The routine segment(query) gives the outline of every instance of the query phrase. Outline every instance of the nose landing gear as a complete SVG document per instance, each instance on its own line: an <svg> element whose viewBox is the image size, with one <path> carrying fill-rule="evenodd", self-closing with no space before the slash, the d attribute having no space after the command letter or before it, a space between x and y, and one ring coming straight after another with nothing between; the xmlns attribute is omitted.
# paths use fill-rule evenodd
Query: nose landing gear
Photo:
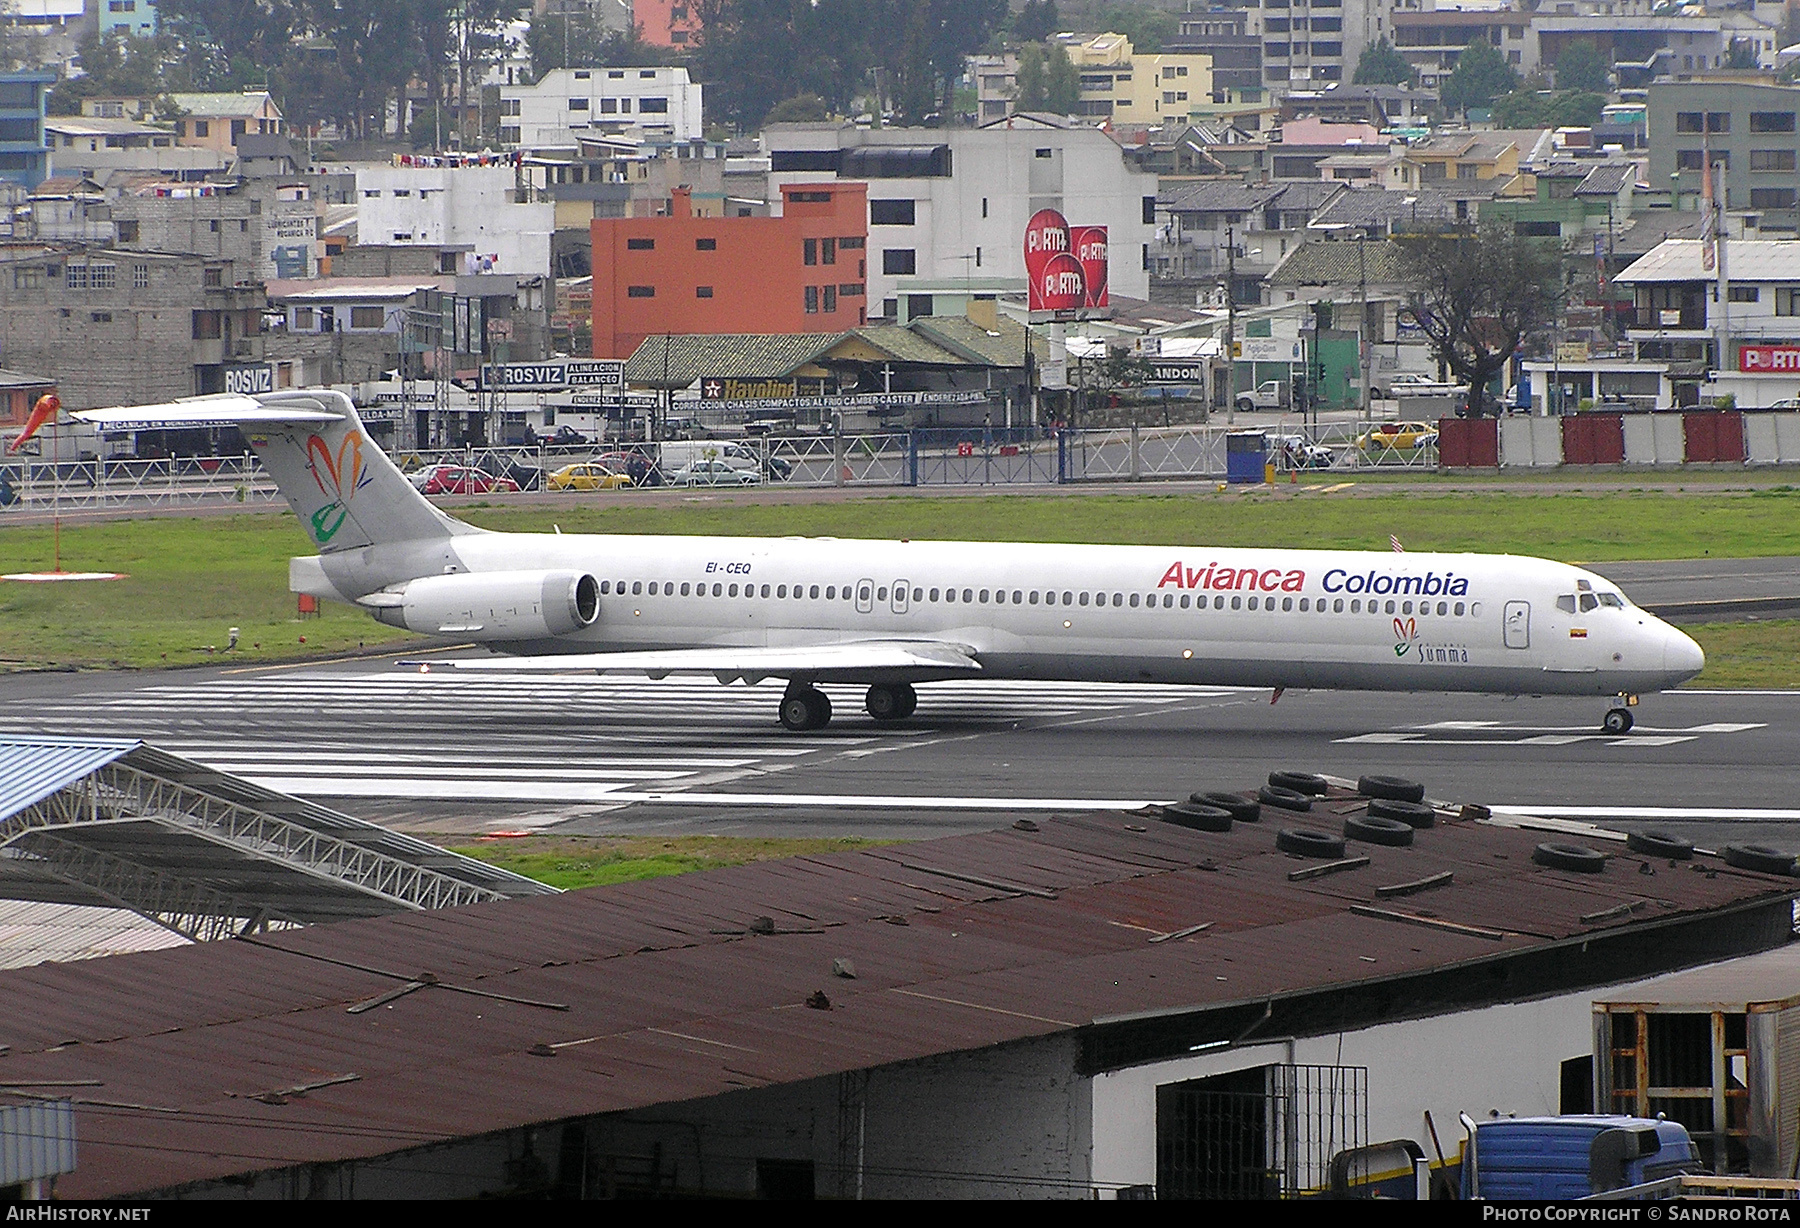
<svg viewBox="0 0 1800 1228"><path fill-rule="evenodd" d="M1602 722L1603 731L1610 734L1621 734L1629 731L1634 726L1634 718L1630 709L1638 703L1638 696L1634 694L1620 694L1612 699Z"/></svg>

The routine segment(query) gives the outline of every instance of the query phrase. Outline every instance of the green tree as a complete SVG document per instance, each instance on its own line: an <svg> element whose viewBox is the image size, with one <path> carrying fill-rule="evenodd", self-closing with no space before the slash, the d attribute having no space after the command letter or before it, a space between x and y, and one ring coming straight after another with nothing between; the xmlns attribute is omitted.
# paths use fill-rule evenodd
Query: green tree
<svg viewBox="0 0 1800 1228"><path fill-rule="evenodd" d="M1520 81L1519 74L1508 65L1493 45L1484 39L1476 39L1463 49L1453 72L1444 82L1439 93L1444 107L1459 111L1488 106L1493 100L1518 88Z"/></svg>
<svg viewBox="0 0 1800 1228"><path fill-rule="evenodd" d="M635 25L627 32L606 29L591 10L538 14L533 17L527 30L527 46L530 52L533 77L539 79L550 70L571 67L653 66L672 62L672 50L647 43L642 39L642 25Z"/></svg>
<svg viewBox="0 0 1800 1228"><path fill-rule="evenodd" d="M1097 25L1100 29L1123 34L1132 42L1134 51L1150 54L1160 51L1164 42L1177 33L1177 22L1171 14L1155 7L1139 4L1110 4L1101 9Z"/></svg>
<svg viewBox="0 0 1800 1228"><path fill-rule="evenodd" d="M1606 101L1606 95L1600 93L1574 90L1558 92L1551 100L1549 122L1548 126L1563 127L1588 127L1600 122Z"/></svg>
<svg viewBox="0 0 1800 1228"><path fill-rule="evenodd" d="M1014 101L1014 111L1043 111L1049 108L1048 98L1046 60L1043 46L1034 42L1020 49Z"/></svg>
<svg viewBox="0 0 1800 1228"><path fill-rule="evenodd" d="M1066 48L1055 44L1050 49L1047 59L1045 76L1046 80L1047 110L1060 115L1073 115L1079 106L1080 81L1079 74Z"/></svg>
<svg viewBox="0 0 1800 1228"><path fill-rule="evenodd" d="M1354 85L1412 85L1417 79L1417 73L1384 37L1365 47L1359 57L1353 79Z"/></svg>
<svg viewBox="0 0 1800 1228"><path fill-rule="evenodd" d="M1055 0L1028 0L1012 22L1012 37L1022 43L1034 43L1046 41L1057 32L1060 19Z"/></svg>
<svg viewBox="0 0 1800 1228"><path fill-rule="evenodd" d="M803 93L784 100L771 109L763 122L764 126L779 123L812 122L826 121L831 115L824 99L814 93Z"/></svg>
<svg viewBox="0 0 1800 1228"><path fill-rule="evenodd" d="M1406 303L1436 358L1470 386L1469 416L1482 416L1485 391L1526 336L1553 323L1561 304L1560 253L1552 247L1516 234L1510 227L1491 223L1472 231L1399 237L1404 281L1411 286Z"/></svg>
<svg viewBox="0 0 1800 1228"><path fill-rule="evenodd" d="M1574 42L1566 47L1555 63L1555 83L1558 90L1605 94L1609 88L1610 61L1591 42Z"/></svg>
<svg viewBox="0 0 1800 1228"><path fill-rule="evenodd" d="M1754 69L1760 66L1754 40L1733 38L1729 46L1726 67L1730 69Z"/></svg>

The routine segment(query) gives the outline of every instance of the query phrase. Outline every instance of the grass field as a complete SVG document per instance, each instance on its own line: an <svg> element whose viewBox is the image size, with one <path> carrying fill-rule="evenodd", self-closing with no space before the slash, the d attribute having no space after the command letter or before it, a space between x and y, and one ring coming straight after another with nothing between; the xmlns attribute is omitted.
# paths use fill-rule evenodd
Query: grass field
<svg viewBox="0 0 1800 1228"><path fill-rule="evenodd" d="M651 878L806 855L816 855L873 847L887 842L851 838L829 839L771 839L694 836L673 838L627 837L592 838L536 837L486 841L456 847L452 850L564 890Z"/></svg>
<svg viewBox="0 0 1800 1228"><path fill-rule="evenodd" d="M703 500L675 505L474 506L456 513L472 523L503 530L667 534L776 535L1281 546L1384 549L1393 533L1411 550L1511 551L1581 562L1656 558L1800 555L1800 490L1747 492L1441 493L1347 490L1321 495L1318 484L1269 491L1050 497L952 497L880 496L837 502L745 503ZM123 520L64 528L64 567L125 572L124 580L74 584L0 583L0 667L155 667L217 660L231 625L241 629L237 659L249 664L300 659L418 639L376 623L360 612L327 603L321 617L299 620L286 585L287 557L310 551L292 516L274 512L226 517ZM1712 660L1703 685L1800 685L1800 624L1772 622L1696 630ZM52 558L49 528L6 528L0 516L0 571L48 569Z"/></svg>

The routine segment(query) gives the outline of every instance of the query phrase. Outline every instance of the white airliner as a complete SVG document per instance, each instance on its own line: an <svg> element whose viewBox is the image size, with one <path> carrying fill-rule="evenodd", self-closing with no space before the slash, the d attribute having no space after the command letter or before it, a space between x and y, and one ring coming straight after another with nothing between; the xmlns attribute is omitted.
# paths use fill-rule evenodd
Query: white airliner
<svg viewBox="0 0 1800 1228"><path fill-rule="evenodd" d="M444 662L431 668L714 674L721 682L785 679L778 719L790 730L819 730L832 716L821 682L866 685L865 709L875 721L903 721L915 711L915 684L960 677L1269 687L1558 695L1609 697L1603 730L1625 733L1637 693L1672 688L1702 670L1704 653L1689 636L1630 603L1600 575L1549 560L1492 555L1182 547L498 533L459 522L429 503L370 440L344 394L314 389L249 397L227 395L76 414L106 430L238 425L321 551L290 561L291 590L361 606L386 625L481 643L509 657Z"/></svg>

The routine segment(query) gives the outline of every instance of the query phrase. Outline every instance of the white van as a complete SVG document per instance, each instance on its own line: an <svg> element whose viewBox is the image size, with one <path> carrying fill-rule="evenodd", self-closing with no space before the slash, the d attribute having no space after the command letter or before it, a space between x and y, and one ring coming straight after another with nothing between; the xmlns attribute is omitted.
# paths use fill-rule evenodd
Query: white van
<svg viewBox="0 0 1800 1228"><path fill-rule="evenodd" d="M658 447L658 464L664 475L671 474L697 461L706 460L721 461L735 468L757 472L772 480L788 479L792 471L791 463L779 457L771 456L765 461L761 448L741 442L726 440L663 441Z"/></svg>

